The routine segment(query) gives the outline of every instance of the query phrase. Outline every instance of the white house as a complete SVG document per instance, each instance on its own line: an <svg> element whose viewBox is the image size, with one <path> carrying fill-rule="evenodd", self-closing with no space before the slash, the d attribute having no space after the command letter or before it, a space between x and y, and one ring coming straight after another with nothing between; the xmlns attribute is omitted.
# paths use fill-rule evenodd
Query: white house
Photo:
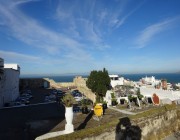
<svg viewBox="0 0 180 140"><path fill-rule="evenodd" d="M177 104L180 104L180 96L177 95L180 95L180 91L178 92L171 91L167 90L157 89L150 88L140 87L140 92L143 96L148 98L152 98L153 94L159 95L158 96L159 98L161 103L164 104L168 104L174 102Z"/></svg>
<svg viewBox="0 0 180 140"><path fill-rule="evenodd" d="M19 83L20 67L16 64L4 64L4 62L2 58L0 58L0 70L1 68L0 77L1 77L0 80L0 108L3 107L4 104L15 100L19 95Z"/></svg>
<svg viewBox="0 0 180 140"><path fill-rule="evenodd" d="M118 85L123 85L124 83L124 77L120 77L120 79L118 75L109 75L109 76L111 80L111 85L113 88Z"/></svg>
<svg viewBox="0 0 180 140"><path fill-rule="evenodd" d="M160 82L161 84L161 81L156 79L155 78L154 76L150 77L146 77L148 76L145 77L140 80L143 84L151 85L154 86L159 84Z"/></svg>
<svg viewBox="0 0 180 140"><path fill-rule="evenodd" d="M180 88L180 83L177 83L176 86Z"/></svg>

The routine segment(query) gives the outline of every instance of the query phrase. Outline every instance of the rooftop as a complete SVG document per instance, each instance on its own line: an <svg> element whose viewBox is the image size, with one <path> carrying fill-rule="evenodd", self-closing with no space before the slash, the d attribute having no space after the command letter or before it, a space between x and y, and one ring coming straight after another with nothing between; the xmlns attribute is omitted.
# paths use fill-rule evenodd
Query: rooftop
<svg viewBox="0 0 180 140"><path fill-rule="evenodd" d="M18 64L4 64L4 68L10 68L16 70L20 70L20 68Z"/></svg>

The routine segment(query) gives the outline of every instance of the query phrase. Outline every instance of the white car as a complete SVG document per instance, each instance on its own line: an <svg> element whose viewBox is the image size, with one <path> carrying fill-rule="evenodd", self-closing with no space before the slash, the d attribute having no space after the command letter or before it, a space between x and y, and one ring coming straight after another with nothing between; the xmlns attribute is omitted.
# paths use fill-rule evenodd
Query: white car
<svg viewBox="0 0 180 140"><path fill-rule="evenodd" d="M78 102L82 100L84 98L82 97L77 96L75 97L74 97L77 102L78 100Z"/></svg>

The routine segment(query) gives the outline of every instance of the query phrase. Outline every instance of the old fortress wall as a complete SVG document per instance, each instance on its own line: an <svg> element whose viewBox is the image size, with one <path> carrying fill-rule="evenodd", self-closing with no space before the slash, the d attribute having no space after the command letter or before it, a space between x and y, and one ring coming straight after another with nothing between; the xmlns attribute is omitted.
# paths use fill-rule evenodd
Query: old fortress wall
<svg viewBox="0 0 180 140"><path fill-rule="evenodd" d="M73 80L73 82L60 82L55 84L59 87L70 87L68 88L73 87L77 87L78 90L88 98L92 100L94 102L95 102L96 96L88 87L87 89L86 82L87 78L83 78L82 76L76 76Z"/></svg>
<svg viewBox="0 0 180 140"><path fill-rule="evenodd" d="M52 79L46 78L31 78L21 79L20 82L20 86L28 87L33 88L44 87L46 85L48 86L45 88L57 88L55 89L62 88L68 88L66 89L70 88L75 87L88 98L92 100L94 102L95 102L96 96L92 91L91 93L91 90L87 88L86 83L87 78L83 78L82 76L76 76L73 80L73 82L56 82ZM46 83L48 84L45 84Z"/></svg>
<svg viewBox="0 0 180 140"><path fill-rule="evenodd" d="M94 102L95 102L96 98L95 92L94 94L89 88L87 88L86 84L87 78L83 78L80 76L78 76L74 78L73 82L79 91L83 93L83 94Z"/></svg>
<svg viewBox="0 0 180 140"><path fill-rule="evenodd" d="M141 135L142 135L141 139L144 140L161 140L167 136L179 131L180 131L180 109L176 108L178 109L171 110L164 113L160 113L152 115L151 115L148 117L142 118L142 117L138 119L137 118L132 120L131 123L134 125L138 125L142 131ZM101 139L106 140L111 140L115 139L116 135L115 132L115 128L112 128L111 131L104 132L97 136L93 136L84 138L83 140L97 140Z"/></svg>

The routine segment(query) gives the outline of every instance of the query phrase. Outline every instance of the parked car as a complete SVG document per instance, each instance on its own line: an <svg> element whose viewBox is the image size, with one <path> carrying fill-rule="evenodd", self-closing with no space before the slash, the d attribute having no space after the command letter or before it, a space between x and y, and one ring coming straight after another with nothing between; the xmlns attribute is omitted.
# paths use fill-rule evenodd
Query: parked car
<svg viewBox="0 0 180 140"><path fill-rule="evenodd" d="M24 99L26 100L30 99L25 97L26 96L19 96L15 101L19 102L18 101L20 102L23 98L24 101Z"/></svg>
<svg viewBox="0 0 180 140"><path fill-rule="evenodd" d="M77 102L81 101L83 98L78 96L76 96L74 97Z"/></svg>
<svg viewBox="0 0 180 140"><path fill-rule="evenodd" d="M56 99L56 96L52 94L50 96L49 94L49 99L54 100Z"/></svg>
<svg viewBox="0 0 180 140"><path fill-rule="evenodd" d="M14 105L12 106L25 106L25 104L20 102L14 102Z"/></svg>
<svg viewBox="0 0 180 140"><path fill-rule="evenodd" d="M82 97L82 94L79 92L74 92L71 94L75 97L78 97L76 96L81 97Z"/></svg>
<svg viewBox="0 0 180 140"><path fill-rule="evenodd" d="M30 100L30 97L25 95L20 95L22 96L19 96L20 101L21 99Z"/></svg>
<svg viewBox="0 0 180 140"><path fill-rule="evenodd" d="M33 94L31 92L31 90L27 90L28 95L29 94Z"/></svg>
<svg viewBox="0 0 180 140"><path fill-rule="evenodd" d="M50 96L45 96L45 98L44 102L50 102L51 101L49 97Z"/></svg>
<svg viewBox="0 0 180 140"><path fill-rule="evenodd" d="M53 94L57 94L57 90L55 89L54 89L50 92Z"/></svg>
<svg viewBox="0 0 180 140"><path fill-rule="evenodd" d="M65 97L65 92L61 91L57 91L57 93L56 97L59 98L63 98L64 95Z"/></svg>
<svg viewBox="0 0 180 140"><path fill-rule="evenodd" d="M23 97L26 97L30 99L34 97L30 94L25 93L25 94L20 95Z"/></svg>
<svg viewBox="0 0 180 140"><path fill-rule="evenodd" d="M73 90L71 93L74 95L75 94L79 92L79 90Z"/></svg>
<svg viewBox="0 0 180 140"><path fill-rule="evenodd" d="M57 95L59 92L59 94L64 92L61 90L57 90Z"/></svg>
<svg viewBox="0 0 180 140"><path fill-rule="evenodd" d="M26 105L30 104L30 101L25 99L22 99L21 102L21 104L25 104Z"/></svg>

